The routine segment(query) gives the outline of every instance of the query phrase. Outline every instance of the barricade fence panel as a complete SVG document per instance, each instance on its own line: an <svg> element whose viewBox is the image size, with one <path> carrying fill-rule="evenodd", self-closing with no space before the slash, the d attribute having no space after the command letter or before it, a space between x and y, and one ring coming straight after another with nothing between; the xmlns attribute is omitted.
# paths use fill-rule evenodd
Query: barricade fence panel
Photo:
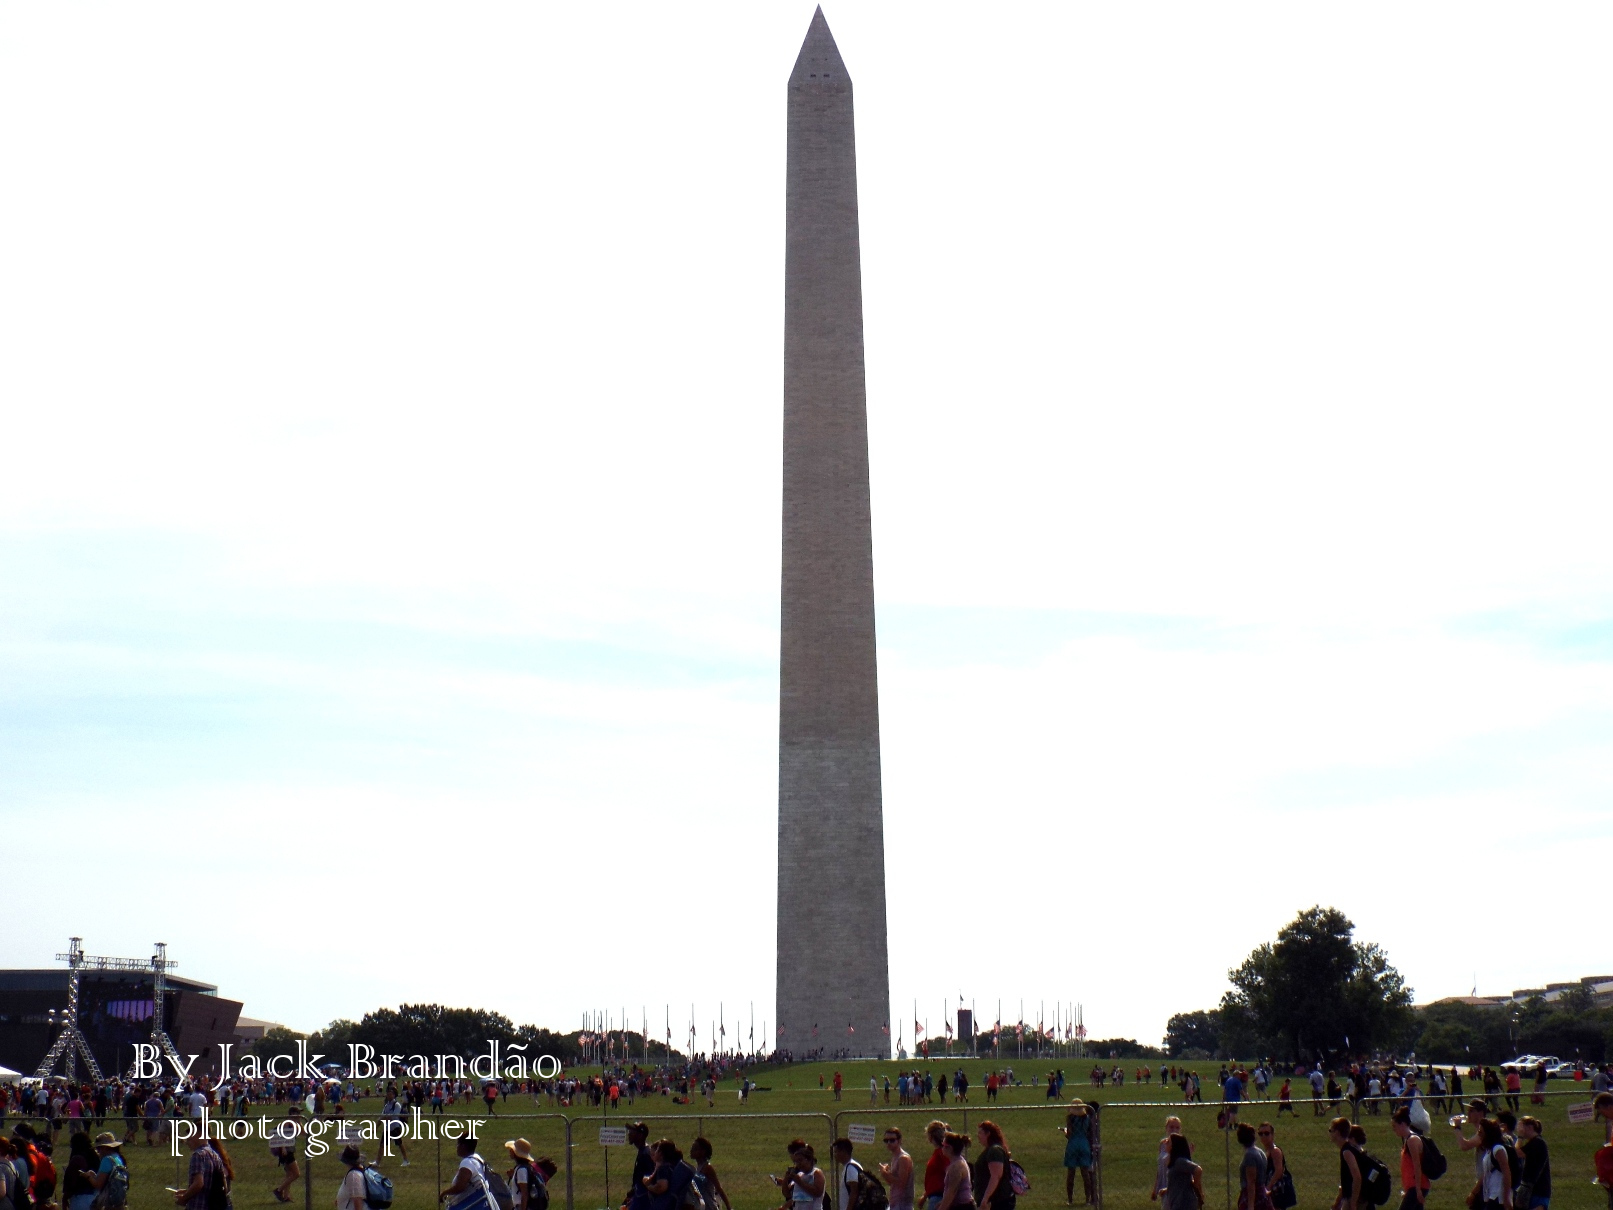
<svg viewBox="0 0 1613 1210"><path fill-rule="evenodd" d="M874 1142L856 1142L854 1155L874 1172L889 1154L879 1140L887 1127L898 1126L915 1165L915 1192L922 1208L922 1173L930 1154L923 1128L934 1119L971 1138L970 1156L979 1154L975 1132L983 1118L996 1122L1033 1184L1018 1210L1056 1210L1066 1199L1064 1126L1071 1096L1097 1104L1093 1151L1096 1203L1105 1210L1159 1210L1151 1196L1167 1117L1178 1116L1202 1171L1207 1210L1230 1210L1238 1205L1238 1169L1243 1149L1230 1131L1219 1128L1220 1102L1126 1101L1070 1084L1061 1099L1043 1104L934 1103L911 1106L834 1104L835 1112L718 1111L696 1104L669 1113L660 1099L641 1102L644 1113L625 1103L612 1112L545 1112L528 1097L513 1094L490 1114L480 1102L404 1119L409 1132L387 1154L379 1138L383 1121L371 1113L349 1115L349 1129L364 1133L360 1151L394 1182L394 1210L435 1210L458 1165L452 1122L475 1121L480 1153L500 1173L512 1168L505 1142L524 1137L535 1155L551 1157L559 1170L550 1185L551 1210L616 1210L627 1196L634 1155L632 1147L602 1143L600 1130L643 1120L652 1141L670 1137L687 1156L696 1136L712 1142L714 1167L735 1210L776 1210L784 1201L769 1177L787 1168L786 1144L796 1137L811 1142L833 1189L838 1178L829 1147L856 1126L872 1127ZM1291 1111L1270 1099L1242 1103L1240 1121L1272 1124L1299 1193L1299 1210L1328 1210L1339 1187L1339 1153L1326 1132L1334 1116L1352 1117L1367 1131L1366 1150L1390 1167L1398 1205L1400 1141L1391 1128L1392 1103L1318 1103L1296 1097ZM272 1124L286 1115L284 1106L249 1107L245 1119L223 1118L224 1142L234 1168L233 1210L268 1210L279 1205L272 1190L286 1188L290 1204L308 1210L332 1208L342 1176L341 1141L327 1123L321 1147L299 1146L294 1180L259 1132L258 1117ZM1550 1150L1553 1182L1551 1210L1609 1210L1608 1192L1594 1184L1593 1155L1607 1137L1603 1123L1569 1121L1568 1108L1592 1099L1582 1087L1536 1099L1526 1090L1516 1112L1541 1118ZM182 1142L175 1157L169 1136L177 1124L168 1120L149 1144L141 1120L123 1149L131 1169L130 1210L173 1210L172 1190L186 1186L190 1149ZM1463 1210L1475 1177L1474 1153L1461 1151L1447 1120L1460 1106L1428 1098L1435 1140L1449 1161L1449 1172L1432 1187L1428 1210ZM69 1127L64 1123L56 1136L53 1159L60 1182L68 1161ZM91 1134L109 1130L122 1139L129 1123L119 1116L83 1123ZM1070 1182L1077 1207L1085 1200L1079 1173ZM1492 1109L1509 1108L1506 1097L1497 1096ZM27 1119L43 1133L44 1120Z"/></svg>

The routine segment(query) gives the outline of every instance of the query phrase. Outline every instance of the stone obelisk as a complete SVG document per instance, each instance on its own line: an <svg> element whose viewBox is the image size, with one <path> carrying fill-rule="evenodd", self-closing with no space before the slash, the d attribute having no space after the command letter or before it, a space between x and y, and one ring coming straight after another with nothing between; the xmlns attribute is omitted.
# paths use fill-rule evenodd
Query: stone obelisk
<svg viewBox="0 0 1613 1210"><path fill-rule="evenodd" d="M890 1056L889 996L879 728L858 211L851 82L820 7L813 18L789 82L787 147L777 975L778 1046L795 1054Z"/></svg>

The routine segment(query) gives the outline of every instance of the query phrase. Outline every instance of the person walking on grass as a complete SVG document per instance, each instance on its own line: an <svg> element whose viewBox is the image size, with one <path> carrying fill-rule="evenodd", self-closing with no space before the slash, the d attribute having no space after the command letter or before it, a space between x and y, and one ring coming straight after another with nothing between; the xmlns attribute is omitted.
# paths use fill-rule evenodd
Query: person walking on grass
<svg viewBox="0 0 1613 1210"><path fill-rule="evenodd" d="M1266 1154L1256 1144L1258 1135L1254 1124L1241 1123L1236 1126L1237 1142L1245 1149L1238 1168L1239 1191L1238 1210L1272 1210L1268 1191L1268 1166Z"/></svg>
<svg viewBox="0 0 1613 1210"><path fill-rule="evenodd" d="M923 1180L923 1191L925 1199L924 1210L938 1210L943 1193L950 1158L945 1147L945 1138L948 1131L945 1123L935 1120L928 1124L925 1133L926 1140L931 1144L933 1151L927 1162Z"/></svg>
<svg viewBox="0 0 1613 1210"><path fill-rule="evenodd" d="M651 1150L657 1164L654 1171L642 1181L648 1196L648 1210L681 1210L695 1174L691 1166L682 1162L684 1157L672 1139L664 1139L657 1142Z"/></svg>
<svg viewBox="0 0 1613 1210"><path fill-rule="evenodd" d="M788 1197L787 1206L792 1210L818 1210L822 1207L827 1182L824 1173L816 1166L814 1148L803 1142L793 1153L793 1166L783 1179L778 1182Z"/></svg>
<svg viewBox="0 0 1613 1210"><path fill-rule="evenodd" d="M1164 1197L1168 1189L1168 1172L1172 1159L1171 1139L1182 1134L1182 1124L1179 1117L1172 1115L1167 1117L1165 1125L1166 1133L1159 1143L1154 1185L1151 1191L1150 1200L1157 1200Z"/></svg>
<svg viewBox="0 0 1613 1210"><path fill-rule="evenodd" d="M1091 1144L1091 1125L1090 1108L1081 1098L1074 1098L1068 1107L1064 1129L1066 1140L1063 1160L1066 1176L1066 1206L1073 1205L1074 1183L1077 1171L1081 1174L1084 1204L1091 1205L1094 1199L1093 1174L1093 1154Z"/></svg>
<svg viewBox="0 0 1613 1210"><path fill-rule="evenodd" d="M281 1183L270 1191L278 1203L290 1203L289 1190L301 1174L297 1157L297 1141L302 1131L301 1106L294 1100L287 1108L286 1116L272 1133L271 1154L280 1166L282 1177Z"/></svg>
<svg viewBox="0 0 1613 1210"><path fill-rule="evenodd" d="M1257 1128L1257 1140L1267 1159L1266 1189L1274 1210L1291 1210L1297 1199L1293 1199L1292 1177L1288 1172L1285 1153L1275 1142L1275 1131L1272 1123L1262 1122Z"/></svg>
<svg viewBox="0 0 1613 1210"><path fill-rule="evenodd" d="M1332 1204L1332 1210L1360 1210L1363 1190L1364 1167L1360 1160L1362 1150L1351 1138L1352 1124L1348 1118L1340 1116L1333 1119L1329 1127L1329 1139L1340 1151L1340 1163L1338 1192Z"/></svg>
<svg viewBox="0 0 1613 1210"><path fill-rule="evenodd" d="M460 1138L455 1145L458 1165L450 1185L439 1192L437 1201L446 1203L447 1210L469 1205L476 1199L486 1194L491 1204L491 1196L488 1192L486 1163L477 1151L477 1141L473 1138Z"/></svg>
<svg viewBox="0 0 1613 1210"><path fill-rule="evenodd" d="M889 1210L914 1210L914 1161L902 1146L902 1135L897 1127L889 1127L884 1132L882 1140L891 1158L879 1165L879 1171L888 1188Z"/></svg>
<svg viewBox="0 0 1613 1210"><path fill-rule="evenodd" d="M990 1120L981 1122L977 1128L977 1138L982 1148L979 1158L972 1167L972 1185L975 1203L983 1210L1015 1210L1016 1197L1008 1179L1008 1166L1010 1154L1003 1131Z"/></svg>
<svg viewBox="0 0 1613 1210"><path fill-rule="evenodd" d="M1516 1210L1548 1210L1551 1197L1551 1174L1548 1148L1543 1135L1543 1124L1532 1115L1519 1119L1517 1151L1522 1174L1514 1193Z"/></svg>
<svg viewBox="0 0 1613 1210"><path fill-rule="evenodd" d="M336 1198L336 1210L366 1210L366 1188L360 1149L353 1145L347 1145L341 1153L340 1159L346 1170L338 1187Z"/></svg>
<svg viewBox="0 0 1613 1210"><path fill-rule="evenodd" d="M1201 1210L1205 1203L1205 1194L1202 1182L1202 1168L1191 1159L1191 1146L1183 1134L1169 1135L1169 1161L1166 1171L1166 1188L1163 1194L1164 1210Z"/></svg>
<svg viewBox="0 0 1613 1210"><path fill-rule="evenodd" d="M1485 1210L1513 1210L1513 1188L1515 1177L1511 1171L1509 1158L1500 1123L1493 1119L1485 1118L1479 1125L1479 1179L1469 1205L1476 1210L1482 1205Z"/></svg>
<svg viewBox="0 0 1613 1210"><path fill-rule="evenodd" d="M513 1165L506 1177L506 1183L511 1195L512 1210L535 1210L534 1193L545 1178L539 1174L529 1141L523 1138L506 1141L504 1146Z"/></svg>
<svg viewBox="0 0 1613 1210"><path fill-rule="evenodd" d="M223 1166L219 1154L208 1145L208 1141L199 1131L187 1141L191 1149L187 1185L172 1192L173 1201L187 1210L207 1210L210 1190L224 1182Z"/></svg>
<svg viewBox="0 0 1613 1210"><path fill-rule="evenodd" d="M732 1210L732 1205L721 1183L717 1172L711 1163L713 1152L712 1144L705 1137L697 1137L691 1145L690 1157L693 1162L702 1197L704 1210Z"/></svg>
<svg viewBox="0 0 1613 1210"><path fill-rule="evenodd" d="M948 1164L945 1174L942 1193L936 1210L967 1210L975 1205L973 1193L970 1166L964 1156L969 1144L967 1137L948 1131L944 1136L943 1145Z"/></svg>
<svg viewBox="0 0 1613 1210"><path fill-rule="evenodd" d="M1424 1170L1423 1161L1425 1146L1422 1138L1413 1127L1410 1108L1404 1106L1395 1110L1392 1119L1392 1128L1402 1143L1400 1158L1400 1176L1402 1192L1400 1210L1422 1210L1430 1187L1430 1179Z"/></svg>

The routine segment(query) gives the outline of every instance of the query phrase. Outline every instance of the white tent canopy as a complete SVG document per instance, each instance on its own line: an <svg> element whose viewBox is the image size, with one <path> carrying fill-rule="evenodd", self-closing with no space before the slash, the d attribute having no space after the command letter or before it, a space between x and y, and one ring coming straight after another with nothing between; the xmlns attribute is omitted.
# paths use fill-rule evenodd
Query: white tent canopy
<svg viewBox="0 0 1613 1210"><path fill-rule="evenodd" d="M22 1078L21 1073L5 1067L0 1066L0 1083L8 1084L17 1082Z"/></svg>

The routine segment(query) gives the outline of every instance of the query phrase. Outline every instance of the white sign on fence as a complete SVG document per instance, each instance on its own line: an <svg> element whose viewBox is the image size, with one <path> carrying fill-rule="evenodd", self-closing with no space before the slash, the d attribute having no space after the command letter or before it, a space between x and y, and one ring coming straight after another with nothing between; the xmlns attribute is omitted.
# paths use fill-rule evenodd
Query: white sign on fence
<svg viewBox="0 0 1613 1210"><path fill-rule="evenodd" d="M623 1146L627 1144L627 1127L607 1127L599 1128L599 1143L603 1146Z"/></svg>
<svg viewBox="0 0 1613 1210"><path fill-rule="evenodd" d="M876 1135L875 1127L869 1124L853 1123L847 1126L847 1139L854 1144L870 1144L874 1143Z"/></svg>
<svg viewBox="0 0 1613 1210"><path fill-rule="evenodd" d="M1575 1124L1583 1124L1592 1121L1595 1116L1594 1102L1586 1102L1568 1106L1567 1112L1570 1123Z"/></svg>

